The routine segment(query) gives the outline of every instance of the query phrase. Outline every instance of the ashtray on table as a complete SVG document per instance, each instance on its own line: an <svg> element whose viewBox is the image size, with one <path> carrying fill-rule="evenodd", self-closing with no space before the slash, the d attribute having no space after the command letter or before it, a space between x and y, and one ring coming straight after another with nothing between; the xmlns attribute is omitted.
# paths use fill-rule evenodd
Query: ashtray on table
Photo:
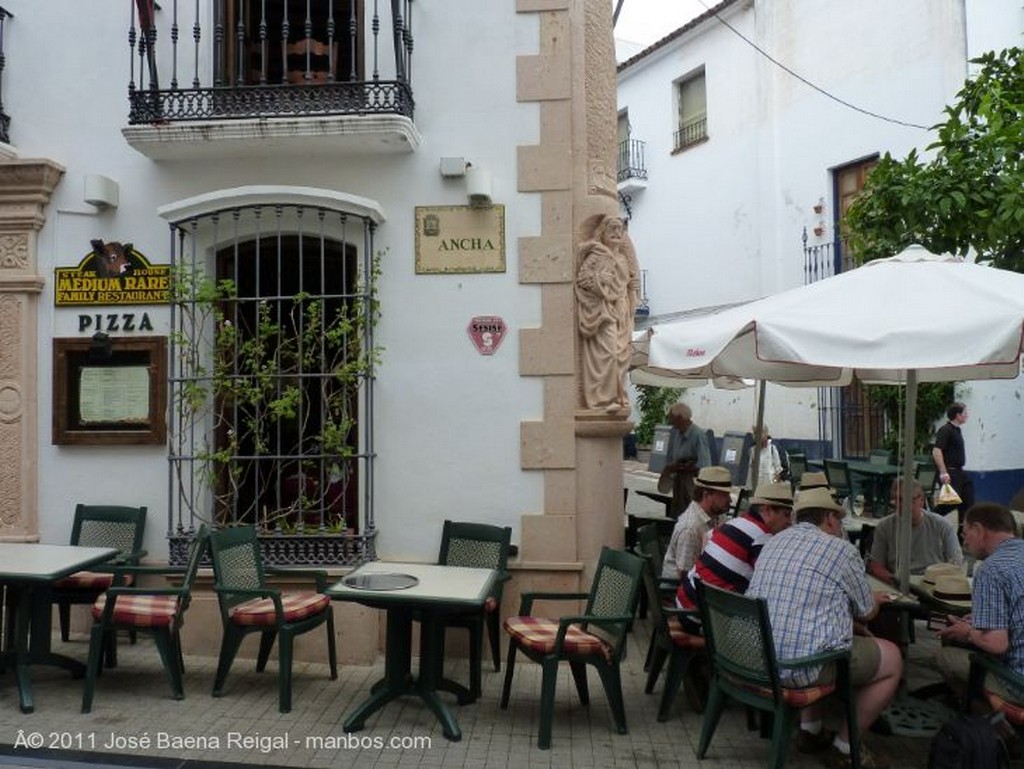
<svg viewBox="0 0 1024 769"><path fill-rule="evenodd" d="M418 584L418 578L412 575L399 573L371 573L369 574L353 574L342 579L343 584L351 588L364 590L379 591L397 590L410 588Z"/></svg>

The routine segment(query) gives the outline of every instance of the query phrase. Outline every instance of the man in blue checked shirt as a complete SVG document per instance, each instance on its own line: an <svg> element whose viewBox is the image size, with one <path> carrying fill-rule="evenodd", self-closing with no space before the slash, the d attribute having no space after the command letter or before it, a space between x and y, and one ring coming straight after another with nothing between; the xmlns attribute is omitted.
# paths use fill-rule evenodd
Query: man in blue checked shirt
<svg viewBox="0 0 1024 769"><path fill-rule="evenodd" d="M766 598L776 651L781 661L839 649L851 649L850 673L855 692L858 726L864 733L893 699L902 675L902 659L898 646L883 639L854 635L854 620L867 621L878 612L878 604L887 600L884 593L873 594L865 575L863 562L856 547L843 535L842 519L846 511L835 502L827 489L817 488L800 491L794 507L796 524L772 537L765 545L757 561L746 595ZM834 666L782 670L783 683L790 687L805 687L833 682L835 674ZM849 736L845 722L824 757L828 767L851 767ZM881 769L886 766L861 742L860 758L863 769ZM821 720L805 713L800 728L815 733L823 730Z"/></svg>
<svg viewBox="0 0 1024 769"><path fill-rule="evenodd" d="M1005 665L1019 675L1024 676L1024 541L1016 537L1016 524L1009 508L993 503L978 503L967 510L963 527L964 545L980 562L975 568L971 593L972 615L961 618L950 615L947 619L948 626L937 632L942 639L968 644L970 648L943 646L937 653L937 663L945 678L958 693L965 692L969 669L969 653L977 649L995 656ZM985 681L985 688L1013 702L1024 702L1024 692L990 674Z"/></svg>

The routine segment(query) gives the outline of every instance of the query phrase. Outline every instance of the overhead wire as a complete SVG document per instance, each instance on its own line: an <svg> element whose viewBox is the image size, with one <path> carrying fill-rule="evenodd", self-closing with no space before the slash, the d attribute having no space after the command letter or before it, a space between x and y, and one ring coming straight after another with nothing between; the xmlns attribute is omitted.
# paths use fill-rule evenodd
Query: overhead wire
<svg viewBox="0 0 1024 769"><path fill-rule="evenodd" d="M788 74L824 96L842 105L859 113L887 122L907 127L927 130L931 127L886 116L858 106L835 95L807 79L778 60L738 30L723 18L702 0L697 1L715 17L714 18L774 65L778 67Z"/></svg>

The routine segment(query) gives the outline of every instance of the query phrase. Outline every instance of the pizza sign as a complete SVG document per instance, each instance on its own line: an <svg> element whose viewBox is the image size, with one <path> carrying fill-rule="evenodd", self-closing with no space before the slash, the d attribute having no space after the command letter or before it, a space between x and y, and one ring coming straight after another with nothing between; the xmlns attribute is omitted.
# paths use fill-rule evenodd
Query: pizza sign
<svg viewBox="0 0 1024 769"><path fill-rule="evenodd" d="M481 355L492 355L499 347L507 331L507 327L503 319L498 316L477 316L471 319L467 327L467 333Z"/></svg>

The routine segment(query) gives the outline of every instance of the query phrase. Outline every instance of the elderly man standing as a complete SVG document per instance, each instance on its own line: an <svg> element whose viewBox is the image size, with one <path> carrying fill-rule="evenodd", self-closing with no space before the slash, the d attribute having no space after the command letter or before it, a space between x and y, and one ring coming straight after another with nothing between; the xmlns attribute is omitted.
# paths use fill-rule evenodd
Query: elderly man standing
<svg viewBox="0 0 1024 769"><path fill-rule="evenodd" d="M942 639L967 644L972 648L944 646L937 652L937 663L945 678L958 693L965 693L968 676L970 651L978 650L996 656L1004 665L1024 677L1024 541L1016 537L1016 526L1011 512L1004 506L992 503L978 503L966 511L963 535L966 549L982 562L975 568L972 589L972 615L963 618L952 616L947 617L948 626L937 632ZM984 686L1013 702L1024 703L1024 693L989 675Z"/></svg>
<svg viewBox="0 0 1024 769"><path fill-rule="evenodd" d="M731 476L727 467L711 466L700 470L694 484L694 499L676 522L664 559L662 577L666 579L681 579L691 569L704 547L710 530L718 517L728 511L731 504Z"/></svg>
<svg viewBox="0 0 1024 769"><path fill-rule="evenodd" d="M850 675L855 691L858 725L865 732L893 699L902 674L902 659L897 645L874 637L854 636L854 618L863 621L873 617L886 596L871 592L857 548L841 535L845 510L834 501L827 490L821 488L799 492L794 509L796 524L769 539L757 561L747 594L767 599L776 651L781 661L839 649L851 649ZM803 687L834 681L835 671L831 665L824 668L783 669L782 675L785 686ZM833 767L851 767L848 725L844 723L826 755L826 763ZM860 762L863 769L880 769L884 766L861 742ZM801 728L813 733L822 731L821 721L811 718L802 721Z"/></svg>
<svg viewBox="0 0 1024 769"><path fill-rule="evenodd" d="M960 566L963 562L963 556L955 528L945 517L924 509L925 497L921 485L914 480L911 513L912 536L911 543L910 574L922 574L928 565L945 562ZM872 546L867 567L869 573L881 580L896 585L896 564L899 516L895 513L881 520L875 528ZM893 485L893 502L897 505L902 498L902 478Z"/></svg>
<svg viewBox="0 0 1024 769"><path fill-rule="evenodd" d="M681 403L676 403L668 409L667 420L672 427L666 453L666 464L662 471L658 484L659 491L666 494L671 489L672 497L668 512L670 517L675 517L690 504L693 497L694 479L700 469L711 465L710 452L705 432L692 422L692 411L688 405Z"/></svg>

